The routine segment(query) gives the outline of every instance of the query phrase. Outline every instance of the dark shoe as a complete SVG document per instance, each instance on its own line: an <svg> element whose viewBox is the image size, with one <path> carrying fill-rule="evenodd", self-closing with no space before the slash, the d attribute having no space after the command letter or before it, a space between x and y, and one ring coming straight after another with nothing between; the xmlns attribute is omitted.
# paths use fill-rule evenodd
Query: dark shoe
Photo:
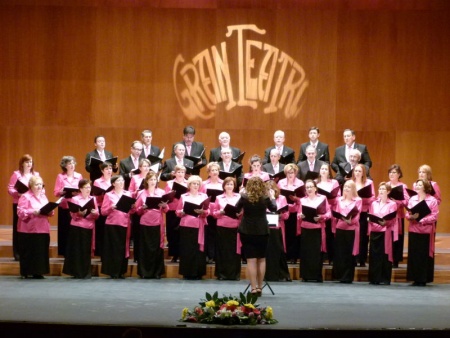
<svg viewBox="0 0 450 338"><path fill-rule="evenodd" d="M393 264L393 268L398 268L399 267L399 263L398 262L394 262Z"/></svg>
<svg viewBox="0 0 450 338"><path fill-rule="evenodd" d="M177 263L178 261L178 257L174 256L171 260L172 263Z"/></svg>
<svg viewBox="0 0 450 338"><path fill-rule="evenodd" d="M365 262L361 262L360 264L359 262L359 267L366 267L366 266Z"/></svg>
<svg viewBox="0 0 450 338"><path fill-rule="evenodd" d="M292 259L290 262L290 264L297 264L297 260L296 259Z"/></svg>
<svg viewBox="0 0 450 338"><path fill-rule="evenodd" d="M262 289L260 288L256 288L257 296L260 297L262 296Z"/></svg>
<svg viewBox="0 0 450 338"><path fill-rule="evenodd" d="M33 279L44 279L45 277L43 275L39 275L35 274L34 276L33 274Z"/></svg>

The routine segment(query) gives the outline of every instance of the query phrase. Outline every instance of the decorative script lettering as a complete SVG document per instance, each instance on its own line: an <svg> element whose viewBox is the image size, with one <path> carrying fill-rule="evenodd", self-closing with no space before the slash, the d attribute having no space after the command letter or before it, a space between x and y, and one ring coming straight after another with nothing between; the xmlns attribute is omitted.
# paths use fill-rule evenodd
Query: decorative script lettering
<svg viewBox="0 0 450 338"><path fill-rule="evenodd" d="M247 38L251 35L262 36L267 32L254 24L229 26L226 35L227 41L221 42L219 46L213 46L200 52L188 61L180 54L176 57L173 70L173 77L175 92L181 108L186 117L191 120L196 118L209 119L215 116L217 104L224 104L226 111L232 110L235 106L248 107L255 110L260 108L264 114L271 114L281 111L287 119L295 118L302 109L305 101L304 94L309 83L304 70L292 57L275 47L262 41Z"/></svg>

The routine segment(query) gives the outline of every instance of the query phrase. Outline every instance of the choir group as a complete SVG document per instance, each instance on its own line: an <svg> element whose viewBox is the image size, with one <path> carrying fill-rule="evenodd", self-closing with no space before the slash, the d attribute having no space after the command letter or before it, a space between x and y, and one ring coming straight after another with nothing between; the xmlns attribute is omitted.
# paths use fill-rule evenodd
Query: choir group
<svg viewBox="0 0 450 338"><path fill-rule="evenodd" d="M318 127L309 128L309 142L301 144L298 159L293 149L285 145L285 133L279 130L274 133L274 145L265 149L264 156L252 155L249 160L250 170L244 173L242 162L245 152L230 145L230 135L223 131L219 136L220 146L211 150L207 162L204 144L195 140L195 129L189 125L183 129L183 140L173 145L171 157L163 162L164 150L152 145L152 131L142 131L142 140L131 142L131 155L121 161L106 149L104 136L95 136L94 143L96 149L86 155L85 166L90 180L75 171L76 161L73 156L63 156L60 164L62 171L57 177L53 193L59 200L50 203L46 196L43 180L35 170L32 157L27 154L21 157L18 168L11 177L8 190L13 199L13 255L20 263L20 277L40 279L49 272L50 217L58 210L58 254L65 257L63 273L81 279L91 278L91 257L98 256L101 260L101 273L116 278L125 278L131 250L141 279L161 278L165 274L164 251L167 242L171 262L179 263L179 273L186 279L201 279L206 273L206 264L215 263L215 276L220 280L240 280L241 264L247 262L241 242L248 241L242 223L242 197L251 178L259 177L276 202L276 208L267 209L268 241L265 257L263 261L266 281L291 281L287 263L300 265L300 276L303 282L323 282L322 264L332 264L333 279L342 283L353 283L356 266L368 266L369 283L390 285L392 272L403 259L405 218L409 221L407 279L419 287L434 280L434 243L441 193L428 165L420 165L417 180L410 189L401 181L402 169L395 163L387 171L387 179L376 187L370 176L371 161L367 146L355 142L355 132L349 129L343 131L344 145L336 148L334 158L330 158L328 145L319 141L320 132ZM209 178L203 181L199 175L204 166ZM166 182L164 189L157 186L161 180Z"/></svg>

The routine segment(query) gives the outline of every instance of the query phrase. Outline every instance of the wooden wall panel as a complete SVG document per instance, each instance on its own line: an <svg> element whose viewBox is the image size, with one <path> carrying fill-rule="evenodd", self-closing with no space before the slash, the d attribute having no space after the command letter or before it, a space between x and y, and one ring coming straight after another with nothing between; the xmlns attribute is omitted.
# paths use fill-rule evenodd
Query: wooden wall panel
<svg viewBox="0 0 450 338"><path fill-rule="evenodd" d="M218 133L225 130L230 132L233 145L247 152L245 162L255 153L263 155L264 149L272 144L274 130L281 129L286 132L286 144L298 152L300 144L306 141L308 128L313 125L321 127L321 140L329 144L332 157L336 147L342 144L342 129L351 128L357 132L357 142L368 145L374 165L371 172L376 184L387 178L386 169L394 162L402 165L405 176L404 181L409 185L415 180L418 166L426 162L433 167L435 180L441 185L444 200L440 216L440 231L450 232L450 225L446 198L449 182L447 178L450 98L446 89L450 87L450 10L441 1L392 3L380 1L369 7L356 1L298 1L231 2L215 1L187 2L147 1L131 4L74 1L70 7L56 0L46 0L36 7L31 0L5 1L0 7L0 105L2 120L0 127L1 157L5 162L0 171L4 188L22 153L32 153L38 170L44 178L50 195L59 167L60 156L71 154L77 158L79 171L84 174L84 155L93 148L93 137L98 134L106 135L107 148L122 158L129 155L131 141L140 138L140 131L148 128L154 131L154 143L166 149L169 155L171 145L182 138L182 128L190 123L197 128L197 139L205 143L208 151L217 146ZM226 43L233 81L233 94L238 94L237 69L239 64L236 34L226 37L228 25L253 24L267 33L246 32L243 37L274 48L288 56L304 70L308 85L301 100L302 105L297 115L291 117L282 106L274 113L266 114L261 99L254 109L245 104L229 109L226 102L219 102L213 116L208 119L186 117L178 102L174 87L174 63L179 54L188 63L201 52ZM4 192L1 196L0 224L11 224L10 197ZM258 78L264 52L253 49L254 64L250 76Z"/></svg>

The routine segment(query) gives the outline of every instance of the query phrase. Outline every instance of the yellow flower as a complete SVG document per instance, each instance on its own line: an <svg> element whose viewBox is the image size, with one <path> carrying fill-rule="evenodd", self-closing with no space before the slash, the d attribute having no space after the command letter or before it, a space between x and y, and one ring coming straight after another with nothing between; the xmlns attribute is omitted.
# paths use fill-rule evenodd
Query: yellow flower
<svg viewBox="0 0 450 338"><path fill-rule="evenodd" d="M235 300L230 300L227 302L227 306L238 306L239 304L240 303Z"/></svg>
<svg viewBox="0 0 450 338"><path fill-rule="evenodd" d="M187 316L189 312L189 310L186 306L182 311L182 320L186 319Z"/></svg>
<svg viewBox="0 0 450 338"><path fill-rule="evenodd" d="M205 304L206 307L215 307L215 303L214 300L209 300L211 301L207 301Z"/></svg>
<svg viewBox="0 0 450 338"><path fill-rule="evenodd" d="M273 317L273 309L269 306L267 306L266 311L266 318L268 319L272 319Z"/></svg>
<svg viewBox="0 0 450 338"><path fill-rule="evenodd" d="M246 308L255 309L255 306L253 304L249 303L248 304L244 304L244 305Z"/></svg>

